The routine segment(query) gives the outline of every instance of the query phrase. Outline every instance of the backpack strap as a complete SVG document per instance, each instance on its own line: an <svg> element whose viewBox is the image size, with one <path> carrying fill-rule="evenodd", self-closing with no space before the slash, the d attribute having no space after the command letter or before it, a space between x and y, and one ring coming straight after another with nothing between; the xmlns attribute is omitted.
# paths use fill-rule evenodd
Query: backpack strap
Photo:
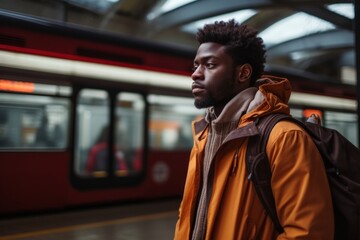
<svg viewBox="0 0 360 240"><path fill-rule="evenodd" d="M256 119L255 122L259 130L259 134L249 138L246 154L246 166L248 174L248 179L252 181L256 192L259 199L266 211L269 216L272 220L278 232L280 233L284 232L283 228L280 223L277 215L276 208L271 186L271 175L272 175L268 158L266 152L266 147L269 136L273 128L279 121L283 120L287 120L294 121L292 117L288 115L284 114L272 114Z"/></svg>

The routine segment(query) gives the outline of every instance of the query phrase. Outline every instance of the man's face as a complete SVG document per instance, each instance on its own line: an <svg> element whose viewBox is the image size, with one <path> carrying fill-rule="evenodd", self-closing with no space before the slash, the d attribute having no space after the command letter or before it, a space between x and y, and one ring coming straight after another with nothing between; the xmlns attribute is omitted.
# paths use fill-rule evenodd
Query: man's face
<svg viewBox="0 0 360 240"><path fill-rule="evenodd" d="M194 105L198 108L206 108L211 106L218 107L216 106L222 107L233 97L238 93L235 77L235 69L232 58L225 51L225 46L217 43L204 43L199 46L194 62L194 71L191 76L193 80L192 89L192 93L195 100Z"/></svg>

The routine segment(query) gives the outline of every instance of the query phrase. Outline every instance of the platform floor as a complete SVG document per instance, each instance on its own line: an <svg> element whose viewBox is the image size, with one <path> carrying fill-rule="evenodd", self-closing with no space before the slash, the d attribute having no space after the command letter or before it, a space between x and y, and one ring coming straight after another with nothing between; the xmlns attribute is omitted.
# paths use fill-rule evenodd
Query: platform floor
<svg viewBox="0 0 360 240"><path fill-rule="evenodd" d="M101 240L166 240L173 239L174 231L180 202L179 198L178 199L166 200L127 204L123 204L118 206L111 206L87 209L69 211L58 213L34 215L0 220L0 240Z"/></svg>

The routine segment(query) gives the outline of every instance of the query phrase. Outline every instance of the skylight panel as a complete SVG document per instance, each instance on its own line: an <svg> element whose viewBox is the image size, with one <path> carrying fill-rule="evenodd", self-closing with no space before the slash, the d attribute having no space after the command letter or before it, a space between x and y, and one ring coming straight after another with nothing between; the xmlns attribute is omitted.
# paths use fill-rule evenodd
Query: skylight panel
<svg viewBox="0 0 360 240"><path fill-rule="evenodd" d="M269 46L290 40L318 32L322 32L336 28L332 23L325 21L321 19L305 13L301 12L292 15L277 22L272 25L263 31L259 33L259 36L262 37L266 45Z"/></svg>
<svg viewBox="0 0 360 240"><path fill-rule="evenodd" d="M327 6L328 9L339 14L349 18L352 19L354 19L354 5L350 3L343 3L339 4L332 4Z"/></svg>
<svg viewBox="0 0 360 240"><path fill-rule="evenodd" d="M120 0L100 0L102 1L96 0L65 0L70 4L74 5L99 13L104 13L108 11L113 5L119 1Z"/></svg>
<svg viewBox="0 0 360 240"><path fill-rule="evenodd" d="M150 12L147 17L148 20L151 20L155 18L164 13L168 12L185 5L192 2L196 1L198 0L166 0L162 5L157 7L154 11Z"/></svg>
<svg viewBox="0 0 360 240"><path fill-rule="evenodd" d="M187 4L191 2L193 2L196 0L167 0L160 8L160 10L163 14L163 12L167 12L180 7Z"/></svg>
<svg viewBox="0 0 360 240"><path fill-rule="evenodd" d="M237 22L241 23L245 21L257 13L257 11L249 9L244 9L246 10L242 10L225 14L220 15L205 19L200 20L183 26L180 30L187 32L194 33L198 30L197 29L202 27L206 24L212 23L216 21L227 21L231 19L235 19Z"/></svg>

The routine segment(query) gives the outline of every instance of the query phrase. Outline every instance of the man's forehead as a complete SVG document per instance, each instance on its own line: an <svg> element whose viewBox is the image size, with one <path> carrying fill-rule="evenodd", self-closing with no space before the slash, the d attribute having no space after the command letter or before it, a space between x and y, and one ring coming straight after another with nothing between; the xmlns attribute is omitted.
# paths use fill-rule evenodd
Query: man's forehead
<svg viewBox="0 0 360 240"><path fill-rule="evenodd" d="M202 58L206 57L207 58L213 56L213 57L220 56L224 54L225 54L225 45L220 44L218 43L208 42L200 45L197 51L197 58L201 57Z"/></svg>
<svg viewBox="0 0 360 240"><path fill-rule="evenodd" d="M201 50L215 50L224 49L225 47L226 46L219 43L213 42L206 42L204 43L203 43L199 46L198 51Z"/></svg>

